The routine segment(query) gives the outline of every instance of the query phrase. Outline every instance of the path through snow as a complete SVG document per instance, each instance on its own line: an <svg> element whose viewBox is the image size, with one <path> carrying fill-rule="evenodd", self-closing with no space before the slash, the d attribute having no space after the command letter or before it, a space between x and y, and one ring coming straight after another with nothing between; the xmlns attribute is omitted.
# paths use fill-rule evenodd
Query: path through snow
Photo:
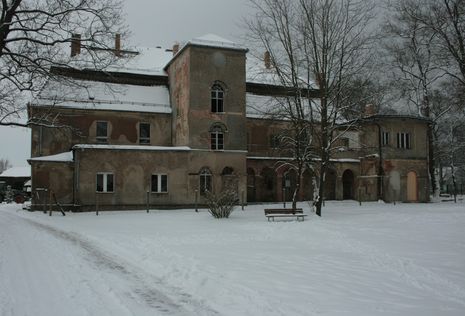
<svg viewBox="0 0 465 316"><path fill-rule="evenodd" d="M169 289L158 279L133 266L122 258L118 258L75 233L69 233L33 220L15 216L7 212L0 212L1 229L0 234L0 273L3 284L0 289L0 315L30 315L34 309L34 315L209 315L218 315L217 312L196 301L188 294L178 290Z"/></svg>

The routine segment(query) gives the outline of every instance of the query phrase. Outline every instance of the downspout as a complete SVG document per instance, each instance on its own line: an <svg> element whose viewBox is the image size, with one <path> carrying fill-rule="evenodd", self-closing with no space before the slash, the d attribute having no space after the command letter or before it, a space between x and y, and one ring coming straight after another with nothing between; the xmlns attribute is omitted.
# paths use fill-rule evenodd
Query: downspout
<svg viewBox="0 0 465 316"><path fill-rule="evenodd" d="M74 175L73 184L74 182L73 189L73 203L75 206L78 205L77 200L79 189L79 156L76 150L75 149L71 149L73 150L74 170Z"/></svg>
<svg viewBox="0 0 465 316"><path fill-rule="evenodd" d="M378 153L379 159L378 164L378 174L377 178L378 196L378 200L384 200L383 196L384 192L383 187L384 183L383 182L383 173L382 145L382 133L380 124L377 122L375 122L378 128Z"/></svg>

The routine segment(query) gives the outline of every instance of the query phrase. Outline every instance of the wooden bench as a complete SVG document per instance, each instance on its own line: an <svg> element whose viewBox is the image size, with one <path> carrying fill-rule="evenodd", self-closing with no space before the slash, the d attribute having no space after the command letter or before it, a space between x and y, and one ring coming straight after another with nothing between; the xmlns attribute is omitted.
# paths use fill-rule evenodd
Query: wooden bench
<svg viewBox="0 0 465 316"><path fill-rule="evenodd" d="M264 212L269 222L271 218L274 222L275 217L289 217L296 218L298 222L300 219L304 221L306 214L303 214L303 210L302 208L290 209L281 208L277 209L265 209Z"/></svg>

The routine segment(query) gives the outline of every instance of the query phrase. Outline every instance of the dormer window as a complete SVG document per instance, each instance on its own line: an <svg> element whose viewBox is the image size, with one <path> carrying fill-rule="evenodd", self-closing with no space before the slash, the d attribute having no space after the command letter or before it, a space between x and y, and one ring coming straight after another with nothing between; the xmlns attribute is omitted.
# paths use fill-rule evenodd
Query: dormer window
<svg viewBox="0 0 465 316"><path fill-rule="evenodd" d="M142 121L139 125L139 143L142 144L150 144L150 123L142 123Z"/></svg>
<svg viewBox="0 0 465 316"><path fill-rule="evenodd" d="M224 91L222 87L218 84L214 84L211 90L211 112L216 113L220 113L224 112Z"/></svg>
<svg viewBox="0 0 465 316"><path fill-rule="evenodd" d="M102 143L107 143L108 141L108 122L104 121L97 121L96 124L96 138L97 142Z"/></svg>

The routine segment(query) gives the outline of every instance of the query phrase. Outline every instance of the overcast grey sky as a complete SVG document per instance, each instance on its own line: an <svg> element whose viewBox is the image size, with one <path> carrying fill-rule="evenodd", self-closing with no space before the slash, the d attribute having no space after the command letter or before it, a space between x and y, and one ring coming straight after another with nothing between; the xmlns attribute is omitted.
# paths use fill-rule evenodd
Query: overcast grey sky
<svg viewBox="0 0 465 316"><path fill-rule="evenodd" d="M237 42L242 35L241 18L249 13L248 0L125 0L126 21L132 33L131 39L122 39L124 47L129 43L133 45L149 47L161 46L165 48L171 47L175 41L182 42L208 33L212 33ZM30 156L30 133L28 129L7 127L0 127L0 158L9 159L13 166L27 166L27 160Z"/></svg>

